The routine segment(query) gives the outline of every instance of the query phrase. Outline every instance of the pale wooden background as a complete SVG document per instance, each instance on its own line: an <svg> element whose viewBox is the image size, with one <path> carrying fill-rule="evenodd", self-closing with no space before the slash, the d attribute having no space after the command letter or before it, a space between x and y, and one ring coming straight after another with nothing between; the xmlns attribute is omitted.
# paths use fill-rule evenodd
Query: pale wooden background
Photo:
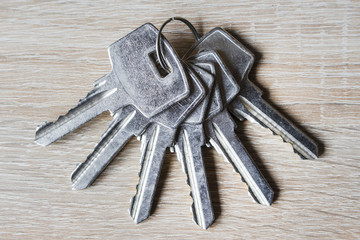
<svg viewBox="0 0 360 240"><path fill-rule="evenodd" d="M0 1L0 147L1 151L0 172L0 239L7 239L184 239L188 238L201 239L304 239L360 239L360 165L359 161L360 119L360 70L360 1L327 1L319 4L309 0L301 3L297 1L246 1L206 2L178 1L165 3L141 1L117 2L84 1L80 2L54 1L47 3L40 1ZM247 188L238 175L213 150L205 149L205 160L217 219L209 230L202 230L191 221L189 188L174 154L167 154L156 201L157 206L148 220L138 225L134 224L128 214L129 200L134 194L138 179L140 143L134 138L91 188L83 191L72 191L69 177L76 164L85 160L111 119L106 113L45 149L33 143L36 126L47 120L52 121L63 114L92 88L92 82L110 70L106 47L145 22L152 22L159 28L164 20L173 16L182 16L192 21L202 35L218 25L232 32L256 54L256 63L250 77L264 92L264 96L309 133L319 142L322 154L318 160L302 161L292 151L291 147L269 131L249 122L239 123L239 135L276 192L276 200L271 207L254 204L247 193ZM192 43L192 36L181 23L172 23L167 26L165 34L181 55Z"/></svg>

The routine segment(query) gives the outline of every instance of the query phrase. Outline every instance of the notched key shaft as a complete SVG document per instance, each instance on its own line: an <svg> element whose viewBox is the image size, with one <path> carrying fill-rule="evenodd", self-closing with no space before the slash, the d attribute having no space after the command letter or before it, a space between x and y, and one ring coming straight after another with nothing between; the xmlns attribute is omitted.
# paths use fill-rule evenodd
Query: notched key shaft
<svg viewBox="0 0 360 240"><path fill-rule="evenodd" d="M283 140L292 144L294 149L302 158L311 159L316 159L318 155L318 149L316 143L307 136L261 98L261 92L247 78L249 72L254 62L254 56L249 50L230 34L221 28L217 27L206 34L198 41L194 45L186 54L186 56L191 56L201 51L212 50L216 51L229 69L239 84L241 89L239 97L229 106L229 110L237 117L241 120L245 118L259 123L260 125L268 127L272 132L281 136Z"/></svg>
<svg viewBox="0 0 360 240"><path fill-rule="evenodd" d="M171 146L175 133L176 132L171 129L158 124L153 124L146 133L151 136L144 137L142 141L145 141L143 148L143 153L141 159L141 169L139 175L139 183L136 188L137 192L131 201L131 206L129 212L135 223L140 223L149 217L155 192L161 169L163 162L163 157L167 148Z"/></svg>
<svg viewBox="0 0 360 240"><path fill-rule="evenodd" d="M83 124L99 115L109 109L107 105L110 97L118 90L114 87L113 89L105 90L95 94L91 93L85 99L81 100L78 105L74 108L69 110L67 114L59 117L57 121L53 122L47 123L40 127L36 130L35 141L39 145L46 146L50 144L70 132L74 130Z"/></svg>
<svg viewBox="0 0 360 240"><path fill-rule="evenodd" d="M203 138L204 134L201 127L192 125L183 125L177 144L175 145L177 156L182 165L184 171L187 175L188 179L188 183L191 189L190 195L192 196L193 200L192 209L194 222L204 229L207 229L213 222L215 218L211 201L207 179L202 155L201 146L203 146L205 141Z"/></svg>
<svg viewBox="0 0 360 240"><path fill-rule="evenodd" d="M86 161L78 165L77 167L71 175L72 187L74 190L78 190L87 188L98 176L125 145L130 139L133 136L135 128L133 120L136 115L136 110L132 110L128 109L127 112L117 113L114 118L107 131L103 135L99 143L95 147L94 151L87 157Z"/></svg>
<svg viewBox="0 0 360 240"><path fill-rule="evenodd" d="M197 74L188 67L189 74L196 84L190 84L190 86L194 86L200 84L204 87L203 91L197 90L195 95L183 100L177 105L175 105L157 116L158 120L148 128L147 128L143 134L142 141L144 141L141 149L142 151L141 170L139 176L139 183L137 187L137 191L131 203L130 209L130 213L136 224L143 221L149 217L154 196L166 148L172 147L175 139L175 135L177 131L177 127L182 123L185 118L189 116L196 119L200 116L200 112L203 116L206 109L200 102L205 96L208 87L213 84L213 76L205 83L201 84Z"/></svg>
<svg viewBox="0 0 360 240"><path fill-rule="evenodd" d="M247 119L253 122L257 122L264 127L269 128L273 133L282 137L284 141L290 143L293 147L294 151L299 154L302 159L317 159L318 155L318 149L316 143L281 114L271 106L261 97L261 93L256 90L252 83L248 80L243 80L241 91L241 93L231 104L229 108L232 113L239 118L245 117Z"/></svg>
<svg viewBox="0 0 360 240"><path fill-rule="evenodd" d="M215 116L212 121L208 121L205 126L205 130L210 140L211 145L229 161L233 165L235 170L239 172L249 188L249 192L255 201L261 204L269 206L273 201L274 192L273 191L261 173L243 145L234 131L234 123L231 119L231 117L227 111L223 111L223 112Z"/></svg>
<svg viewBox="0 0 360 240"><path fill-rule="evenodd" d="M58 118L58 120L52 123L47 123L37 129L35 138L35 142L41 145L47 145L55 141L108 109L113 114L121 108L129 105L133 106L146 117L149 118L161 112L189 95L190 91L185 72L183 68L182 63L169 43L163 38L164 53L171 66L173 66L173 71L165 76L160 75L152 56L155 51L156 39L159 31L151 24L147 23L110 45L108 51L112 66L111 72L94 83L95 87L86 98L82 99L75 108L71 109L67 114Z"/></svg>
<svg viewBox="0 0 360 240"><path fill-rule="evenodd" d="M175 149L178 159L181 163L184 171L187 176L187 182L191 190L190 195L193 199L193 203L191 208L194 222L204 229L206 229L214 222L214 214L205 170L201 148L205 143L204 133L202 124L205 118L211 113L216 112L221 105L221 99L218 93L212 90L219 91L219 88L216 80L214 84L204 84L208 86L208 94L197 108L196 114L192 114L184 121L180 127L179 133L175 145ZM214 79L215 73L216 73L214 64L209 62L210 63L199 64L202 66L190 65L199 75L203 82L209 82L209 78Z"/></svg>

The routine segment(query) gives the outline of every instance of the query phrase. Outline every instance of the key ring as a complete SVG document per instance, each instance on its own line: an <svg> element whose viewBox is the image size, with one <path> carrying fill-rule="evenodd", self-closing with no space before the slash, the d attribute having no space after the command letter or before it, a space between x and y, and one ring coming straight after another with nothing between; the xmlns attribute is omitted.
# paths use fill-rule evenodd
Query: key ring
<svg viewBox="0 0 360 240"><path fill-rule="evenodd" d="M187 20L183 18L179 17L174 17L170 18L164 22L159 31L158 36L156 42L156 50L157 58L159 59L159 63L162 68L167 72L169 73L171 72L169 67L166 63L165 58L163 54L163 51L161 43L161 33L164 27L170 22L176 20L180 21L186 24L192 32L197 42L199 40L199 36L194 26Z"/></svg>

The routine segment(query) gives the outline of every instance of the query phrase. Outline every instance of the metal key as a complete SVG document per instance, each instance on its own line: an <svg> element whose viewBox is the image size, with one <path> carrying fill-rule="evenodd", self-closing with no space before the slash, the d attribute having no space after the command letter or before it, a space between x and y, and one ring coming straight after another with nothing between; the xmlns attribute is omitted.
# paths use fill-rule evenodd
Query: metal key
<svg viewBox="0 0 360 240"><path fill-rule="evenodd" d="M188 179L187 182L191 189L190 195L193 199L193 203L191 208L194 222L204 229L206 229L211 225L214 220L214 215L205 170L201 149L201 146L205 145L205 139L202 124L204 120L209 114L222 109L222 105L217 82L216 80L213 88L202 102L200 107L204 108L203 114L191 114L181 125L177 138L175 148L178 160L181 162L183 170L186 174ZM196 72L201 72L205 71L214 76L215 74L215 68L213 64L209 63L205 63L200 66L190 65Z"/></svg>
<svg viewBox="0 0 360 240"><path fill-rule="evenodd" d="M89 186L105 168L133 135L140 136L151 123L155 123L156 128L148 128L150 129L154 129L154 134L160 135L164 138L167 137L171 139L173 134L174 129L178 126L195 107L205 95L205 90L200 82L194 73L190 72L189 85L191 88L191 92L190 96L174 104L164 111L150 118L148 118L135 109L133 106L128 106L122 109L115 117L99 143L88 157L85 162L77 166L71 177L73 189L83 189ZM155 151L159 151L158 155L161 155L159 147L164 147L161 145L156 145Z"/></svg>
<svg viewBox="0 0 360 240"><path fill-rule="evenodd" d="M261 125L269 128L272 132L281 136L283 140L292 144L295 152L299 154L302 158L309 159L316 159L318 155L318 150L316 144L311 139L266 102L261 97L261 91L252 83L247 78L249 72L254 61L254 57L252 53L246 49L243 45L228 33L220 28L215 28L205 35L198 41L193 46L186 55L189 56L193 55L200 51L213 50L217 52L231 72L234 77L238 82L241 88L239 96L230 104L229 109L233 114L241 120L245 118L251 121L257 122Z"/></svg>
<svg viewBox="0 0 360 240"><path fill-rule="evenodd" d="M57 121L51 123L47 123L36 130L35 142L41 145L47 145L55 141L101 113L107 110L112 114L122 107L129 105L133 105L140 113L149 118L162 111L182 99L188 96L190 92L186 75L181 62L168 42L164 39L164 53L169 63L172 66L173 72L164 74L157 66L155 48L157 36L159 32L152 24L148 22L111 45L108 50L112 66L112 71L94 83L95 87L87 96L85 99L80 100L79 104L68 112L65 116L60 116Z"/></svg>
<svg viewBox="0 0 360 240"><path fill-rule="evenodd" d="M236 171L240 173L244 180L249 185L249 192L255 201L264 205L270 205L273 200L273 191L240 141L234 131L235 129L234 123L227 110L228 105L239 92L239 89L235 81L229 71L219 57L214 51L207 54L199 54L188 60L194 63L201 62L210 62L218 66L216 69L217 81L220 85L223 92L224 100L224 109L220 112L206 120L204 124L206 138L210 139L210 144L214 146L217 151L224 155L225 158L232 164Z"/></svg>
<svg viewBox="0 0 360 240"><path fill-rule="evenodd" d="M200 67L210 63L215 66L215 84L214 91L211 96L210 102L205 123L205 135L203 129L203 122L204 118L199 121L186 120L182 123L175 147L178 158L182 164L184 170L187 174L188 178L188 182L191 188L191 194L194 202L192 208L194 217L194 221L204 229L208 228L214 220L214 215L209 192L202 156L201 147L205 145L205 139L210 139L212 145L232 163L236 171L242 175L244 180L249 186L249 191L255 200L260 203L267 205L271 204L274 193L237 137L234 133L234 124L226 109L217 107L215 112L211 105L220 106L216 102L224 101L225 106L238 94L239 88L229 71L215 52L210 51L200 53L188 60L193 68ZM223 94L215 93L223 89ZM216 131L213 130L216 126Z"/></svg>
<svg viewBox="0 0 360 240"><path fill-rule="evenodd" d="M141 137L142 143L141 152L142 150L141 165L141 169L139 175L140 178L137 187L137 191L134 197L132 198L129 213L137 224L148 218L149 216L162 164L164 155L167 148L172 146L175 139L175 135L180 121L176 121L174 125L174 115L179 114L180 111L170 107L168 111L164 111L162 114L167 113L165 120L161 122L163 124L153 124L145 130ZM202 79L207 92L211 89L214 81L213 76L203 71L196 71L196 74ZM194 118L198 118L205 115L207 98L200 103L199 104L190 115ZM188 105L194 101L188 98L182 101L188 100ZM184 103L180 102L179 106L184 106ZM182 120L188 116L181 115L183 116Z"/></svg>

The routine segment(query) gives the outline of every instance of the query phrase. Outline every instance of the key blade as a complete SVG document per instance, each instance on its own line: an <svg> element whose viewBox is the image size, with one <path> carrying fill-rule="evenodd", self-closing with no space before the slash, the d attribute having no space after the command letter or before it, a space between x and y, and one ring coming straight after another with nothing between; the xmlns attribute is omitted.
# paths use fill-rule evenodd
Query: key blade
<svg viewBox="0 0 360 240"><path fill-rule="evenodd" d="M192 210L194 222L204 229L206 229L214 222L214 214L211 200L209 190L201 149L201 147L204 143L202 125L188 125L183 127L182 133L180 135L175 149L179 160L182 163L183 169L186 174L188 179L187 182L191 189L190 195L193 199Z"/></svg>
<svg viewBox="0 0 360 240"><path fill-rule="evenodd" d="M242 177L249 187L249 193L251 194L255 201L263 205L270 206L273 201L274 192L273 191L265 179L249 154L237 136L234 131L234 123L229 114L225 110L222 113L217 115L211 120L206 123L206 132L210 138L210 142L215 148L219 152L231 163L236 171L240 173Z"/></svg>
<svg viewBox="0 0 360 240"><path fill-rule="evenodd" d="M204 51L210 49L216 51L229 69L233 76L240 85L240 95L241 101L235 100L235 102L242 102L244 105L237 103L231 105L236 105L231 112L237 116L241 120L245 117L250 120L254 120L262 125L267 127L275 133L281 136L286 142L290 142L293 146L295 151L303 158L310 159L316 159L318 155L317 145L311 139L298 129L284 117L275 110L261 98L261 92L246 78L254 61L254 56L249 50L230 34L221 28L214 28L193 45L185 56L191 56L200 51Z"/></svg>
<svg viewBox="0 0 360 240"><path fill-rule="evenodd" d="M143 138L147 141L142 148L146 152L143 152L141 162L142 166L139 175L140 178L137 187L137 192L131 201L131 205L129 211L131 216L136 224L137 224L145 220L149 217L154 197L160 174L164 156L167 147L170 147L174 139L175 131L177 131L157 124L153 124L148 128L144 134L148 135L150 137Z"/></svg>
<svg viewBox="0 0 360 240"><path fill-rule="evenodd" d="M57 140L70 132L74 130L88 121L99 115L105 111L108 110L107 106L108 98L115 93L117 89L115 88L113 89L107 90L94 94L90 92L88 97L80 101L77 106L69 110L67 114L59 117L55 122L47 123L39 127L36 131L35 138L35 142L40 145L46 146Z"/></svg>
<svg viewBox="0 0 360 240"><path fill-rule="evenodd" d="M126 117L121 118L119 115L115 115L114 121L110 125L108 129L103 135L101 140L95 147L94 151L87 157L86 161L78 165L71 175L72 187L75 191L76 190L84 189L91 185L91 184L106 167L131 138L134 133L131 129L131 123L136 116L136 112L134 109L132 112L128 113Z"/></svg>
<svg viewBox="0 0 360 240"><path fill-rule="evenodd" d="M261 97L261 93L253 86L251 82L248 80L242 84L241 93L231 104L229 110L236 116L243 117L253 122L256 122L263 126L268 128L275 134L281 136L284 141L291 144L295 152L299 154L304 159L318 159L318 150L317 146L313 140L300 130L264 100Z"/></svg>

